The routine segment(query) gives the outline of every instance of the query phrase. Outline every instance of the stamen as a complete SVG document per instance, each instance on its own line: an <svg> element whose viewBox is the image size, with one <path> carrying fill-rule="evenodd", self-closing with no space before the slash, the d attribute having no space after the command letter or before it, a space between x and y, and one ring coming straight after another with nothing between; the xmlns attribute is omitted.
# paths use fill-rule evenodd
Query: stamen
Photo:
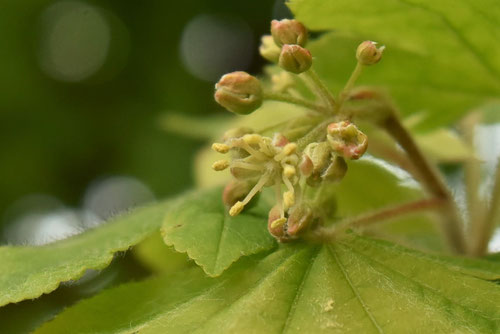
<svg viewBox="0 0 500 334"><path fill-rule="evenodd" d="M261 160L268 160L269 158L269 157L253 148L247 143L245 141L241 141L241 147L247 151L250 154L256 158L260 159Z"/></svg>
<svg viewBox="0 0 500 334"><path fill-rule="evenodd" d="M220 143L213 143L212 145L212 149L217 152L220 153L224 154L228 152L230 148L230 146L226 144Z"/></svg>
<svg viewBox="0 0 500 334"><path fill-rule="evenodd" d="M270 177L271 176L267 173L263 175L262 175L258 182L257 183L251 190L247 195L243 201L242 200L243 205L244 205L248 204L253 197L261 190L268 181Z"/></svg>
<svg viewBox="0 0 500 334"><path fill-rule="evenodd" d="M250 170L261 171L265 169L266 167L262 165L259 165L248 163L241 161L233 161L232 163L232 167L241 168Z"/></svg>
<svg viewBox="0 0 500 334"><path fill-rule="evenodd" d="M298 146L294 143L289 143L284 146L282 151L274 157L275 161L279 161L288 156L292 154L296 151L297 147Z"/></svg>
<svg viewBox="0 0 500 334"><path fill-rule="evenodd" d="M289 179L296 175L296 171L294 167L290 165L285 165L283 168L283 173L285 176L285 177Z"/></svg>
<svg viewBox="0 0 500 334"><path fill-rule="evenodd" d="M281 194L281 181L278 175L276 175L275 180L275 193L276 201L280 211L280 217L283 218L284 216L284 211L283 200Z"/></svg>
<svg viewBox="0 0 500 334"><path fill-rule="evenodd" d="M283 226L286 223L287 219L283 217L277 219L272 222L270 227L273 229Z"/></svg>
<svg viewBox="0 0 500 334"><path fill-rule="evenodd" d="M292 207L295 203L295 197L294 192L288 191L286 191L283 195L284 204L286 208L288 208Z"/></svg>
<svg viewBox="0 0 500 334"><path fill-rule="evenodd" d="M243 209L244 208L244 204L240 201L238 201L231 207L229 212L230 216L235 216L239 214Z"/></svg>
<svg viewBox="0 0 500 334"><path fill-rule="evenodd" d="M229 161L225 160L220 160L213 163L212 168L216 171L221 171L229 167L230 164Z"/></svg>

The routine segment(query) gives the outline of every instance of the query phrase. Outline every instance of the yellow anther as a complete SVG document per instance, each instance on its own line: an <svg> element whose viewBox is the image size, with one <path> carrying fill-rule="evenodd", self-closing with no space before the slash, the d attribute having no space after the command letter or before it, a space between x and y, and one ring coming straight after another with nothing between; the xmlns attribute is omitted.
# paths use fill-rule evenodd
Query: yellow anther
<svg viewBox="0 0 500 334"><path fill-rule="evenodd" d="M242 137L243 141L250 145L257 145L261 142L262 138L260 135L256 134L247 134Z"/></svg>
<svg viewBox="0 0 500 334"><path fill-rule="evenodd" d="M239 201L238 201L231 207L229 212L230 216L235 216L237 215L243 210L244 206L243 202Z"/></svg>
<svg viewBox="0 0 500 334"><path fill-rule="evenodd" d="M291 191L286 191L283 195L283 199L285 207L288 208L292 207L295 203L295 196L293 192Z"/></svg>
<svg viewBox="0 0 500 334"><path fill-rule="evenodd" d="M282 217L273 221L270 226L273 229L283 226L286 223L287 219L283 217Z"/></svg>
<svg viewBox="0 0 500 334"><path fill-rule="evenodd" d="M296 173L296 172L295 168L289 165L286 165L283 172L286 178L292 178Z"/></svg>
<svg viewBox="0 0 500 334"><path fill-rule="evenodd" d="M216 171L221 171L229 167L230 164L229 161L225 160L220 160L213 163L212 168Z"/></svg>
<svg viewBox="0 0 500 334"><path fill-rule="evenodd" d="M283 149L283 153L288 156L289 155L293 154L296 150L297 148L297 144L295 143L289 143L285 145Z"/></svg>
<svg viewBox="0 0 500 334"><path fill-rule="evenodd" d="M212 149L217 152L220 153L224 154L228 152L230 148L231 147L227 145L222 143L213 143L212 145Z"/></svg>

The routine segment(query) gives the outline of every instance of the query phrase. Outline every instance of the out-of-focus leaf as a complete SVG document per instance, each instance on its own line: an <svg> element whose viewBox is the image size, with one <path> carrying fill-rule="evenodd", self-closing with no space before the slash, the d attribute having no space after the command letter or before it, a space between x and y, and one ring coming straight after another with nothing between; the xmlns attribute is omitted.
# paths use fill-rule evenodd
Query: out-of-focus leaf
<svg viewBox="0 0 500 334"><path fill-rule="evenodd" d="M87 231L80 235L64 240L43 246L0 246L0 305L36 298L45 293L49 293L57 288L61 282L78 279L89 269L101 269L107 266L113 258L114 253L125 250L141 241L150 233L161 226L162 219L168 206L167 202L152 205L118 217L106 224L96 229Z"/></svg>
<svg viewBox="0 0 500 334"><path fill-rule="evenodd" d="M357 215L386 207L407 203L424 197L424 193L410 176L400 169L380 160L369 157L359 161L350 163L348 172L343 180L333 188L336 195L339 218L353 217ZM365 233L400 243L410 247L441 252L445 250L442 241L437 224L436 217L426 212L422 212L395 218L387 222L381 222L365 228Z"/></svg>
<svg viewBox="0 0 500 334"><path fill-rule="evenodd" d="M179 252L186 252L188 256L201 266L209 276L218 276L234 262L242 256L250 255L268 250L275 246L275 239L267 232L267 215L270 207L265 200L259 200L256 206L246 209L235 217L229 216L227 207L222 203L222 188L216 188L206 191L200 191L181 198L174 207L169 210L165 218L161 231L166 244L171 245Z"/></svg>
<svg viewBox="0 0 500 334"><path fill-rule="evenodd" d="M297 18L313 30L334 30L341 33L328 34L308 46L315 57L315 66L320 75L333 88L338 90L347 79L355 64L355 49L362 40L374 40L387 46L380 64L366 68L360 82L387 86L405 114L423 111L428 113L427 119L422 123L421 128L432 128L456 121L468 110L482 102L500 96L500 46L498 42L500 38L500 10L495 0L465 1L400 0L362 1L339 0L326 2L321 0L290 0L289 5Z"/></svg>
<svg viewBox="0 0 500 334"><path fill-rule="evenodd" d="M141 264L149 269L153 272L163 274L172 273L188 267L194 264L186 255L175 251L173 248L166 245L160 233L153 233L153 234L135 246L132 250L133 254L137 260L139 260Z"/></svg>
<svg viewBox="0 0 500 334"><path fill-rule="evenodd" d="M225 131L232 120L231 115L218 116L214 116L207 118L197 117L180 113L174 113L170 112L161 117L160 122L160 126L166 131L194 139L205 140L213 139Z"/></svg>
<svg viewBox="0 0 500 334"><path fill-rule="evenodd" d="M417 143L421 148L432 160L443 163L462 162L469 159L474 158L474 154L473 149L469 146L455 133L447 129L441 128L428 132L419 134L414 137Z"/></svg>
<svg viewBox="0 0 500 334"><path fill-rule="evenodd" d="M199 271L122 286L105 292L68 309L52 322L46 324L36 333L135 333L271 333L396 333L407 332L409 328L420 333L474 332L491 333L498 331L500 324L500 311L497 302L500 297L500 285L459 270L443 261L390 243L353 236L335 244L320 246L294 245L284 247L252 265L247 262L230 270L218 279L203 278ZM132 302L134 307L126 307Z"/></svg>

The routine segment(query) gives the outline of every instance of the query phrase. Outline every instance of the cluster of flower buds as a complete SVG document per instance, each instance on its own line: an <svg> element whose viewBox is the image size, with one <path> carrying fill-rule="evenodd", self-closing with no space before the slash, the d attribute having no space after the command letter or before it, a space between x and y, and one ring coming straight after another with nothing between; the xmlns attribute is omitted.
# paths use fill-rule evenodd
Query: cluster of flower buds
<svg viewBox="0 0 500 334"><path fill-rule="evenodd" d="M212 145L212 149L219 153L229 155L230 159L217 160L212 166L213 170L220 171L228 169L234 178L224 189L222 198L231 216L236 216L252 203L264 187L274 187L276 203L268 213L268 230L280 243L297 239L310 229L321 224L325 217L332 214L324 210L324 204L319 197L312 199L304 189L342 180L347 172L347 160L357 160L367 151L367 136L348 120L347 114L342 114L342 103L346 101L365 100L374 100L373 92L369 90L353 92L352 87L363 66L376 64L381 58L384 47L377 48L376 42L366 41L359 45L356 54L358 64L337 102L326 106L317 107L324 121L334 116L337 121L321 128L321 136L315 135L309 138L327 138L317 142L308 138L300 147L278 132L272 138L259 134L248 128L238 128L226 132L222 141ZM294 89L297 79L293 74L299 74L309 70L312 64L312 55L305 47L308 37L307 29L299 21L286 19L271 21L271 35L263 36L259 51L264 58L279 65L284 70L271 78L272 92L282 94L285 102L294 103L300 100L300 93ZM264 97L274 96L268 92L264 94L261 82L255 77L245 72L233 72L223 76L216 85L215 100L229 111L242 115L246 115L258 109L262 104ZM316 89L323 93L327 88L316 82ZM284 131L296 130L292 121ZM301 103L307 107L312 104Z"/></svg>
<svg viewBox="0 0 500 334"><path fill-rule="evenodd" d="M272 62L278 63L280 67L291 73L299 74L308 70L312 64L312 57L310 52L305 47L308 38L308 34L307 30L303 24L295 20L284 19L282 20L273 20L271 23L271 35L262 36L262 43L259 49L261 55L266 59Z"/></svg>

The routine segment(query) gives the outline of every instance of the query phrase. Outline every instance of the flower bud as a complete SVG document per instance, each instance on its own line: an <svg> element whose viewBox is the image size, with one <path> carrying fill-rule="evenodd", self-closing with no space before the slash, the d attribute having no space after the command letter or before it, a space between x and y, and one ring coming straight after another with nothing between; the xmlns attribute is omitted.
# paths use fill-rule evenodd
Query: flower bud
<svg viewBox="0 0 500 334"><path fill-rule="evenodd" d="M342 122L331 123L327 128L328 133L327 138L331 148L338 154L348 159L357 160L365 153L368 145L367 136L356 127L355 125L348 121L340 121Z"/></svg>
<svg viewBox="0 0 500 334"><path fill-rule="evenodd" d="M304 154L300 163L299 168L302 174L303 175L307 177L311 175L313 171L314 166L312 161L311 159L308 155Z"/></svg>
<svg viewBox="0 0 500 334"><path fill-rule="evenodd" d="M281 53L279 59L279 66L285 70L297 74L307 71L311 67L312 63L312 57L310 51L298 45L291 45L287 44L282 47Z"/></svg>
<svg viewBox="0 0 500 334"><path fill-rule="evenodd" d="M215 99L217 102L228 110L237 114L247 115L260 107L263 101L263 95L260 81L255 77L245 72L237 71L224 75L216 85Z"/></svg>
<svg viewBox="0 0 500 334"><path fill-rule="evenodd" d="M287 233L290 237L295 238L306 231L313 224L314 220L313 209L308 205L304 203L293 207L289 209L288 214L287 229Z"/></svg>
<svg viewBox="0 0 500 334"><path fill-rule="evenodd" d="M356 57L359 63L363 65L371 65L375 64L379 62L382 56L385 46L378 48L376 47L377 43L372 41L363 41L358 47L356 53Z"/></svg>
<svg viewBox="0 0 500 334"><path fill-rule="evenodd" d="M284 19L279 21L274 19L271 23L271 34L274 39L275 43L279 46L286 44L295 44L303 46L307 43L307 30L303 24L295 20Z"/></svg>
<svg viewBox="0 0 500 334"><path fill-rule="evenodd" d="M321 177L324 181L329 182L337 182L341 180L345 176L348 167L343 157L337 156L336 156L331 159L331 163L330 164L324 172L322 173Z"/></svg>
<svg viewBox="0 0 500 334"><path fill-rule="evenodd" d="M259 48L260 55L267 60L271 62L276 63L278 62L281 50L282 49L278 46L277 46L272 36L270 35L264 35L261 39L261 44Z"/></svg>

